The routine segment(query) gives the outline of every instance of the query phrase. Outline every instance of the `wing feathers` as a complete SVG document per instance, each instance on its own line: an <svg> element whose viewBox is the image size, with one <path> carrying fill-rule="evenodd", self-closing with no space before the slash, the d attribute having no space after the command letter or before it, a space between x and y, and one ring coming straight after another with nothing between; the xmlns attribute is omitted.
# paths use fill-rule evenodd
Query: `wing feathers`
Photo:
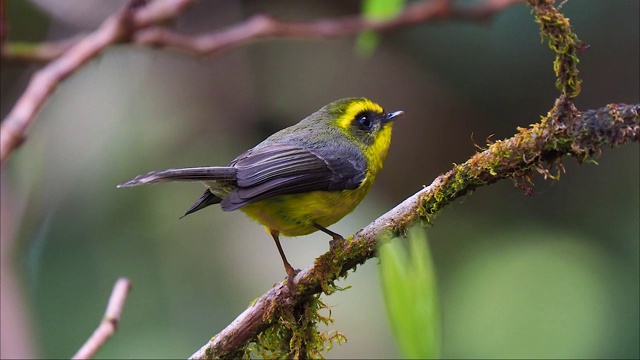
<svg viewBox="0 0 640 360"><path fill-rule="evenodd" d="M220 204L223 211L230 211L238 209L245 205L268 198L279 195L300 193L308 191L319 190L327 190L330 183L329 179L319 178L314 179L309 176L302 175L285 178L276 179L250 188L239 188L234 191L225 197Z"/></svg>
<svg viewBox="0 0 640 360"><path fill-rule="evenodd" d="M242 187L248 187L263 183L278 177L285 177L294 174L327 171L327 166L323 161L312 155L307 152L294 155L289 158L276 158L269 161L256 164L249 166L238 166L238 172L237 177L238 185Z"/></svg>
<svg viewBox="0 0 640 360"><path fill-rule="evenodd" d="M236 179L238 187L222 200L221 206L224 211L233 211L245 205L278 195L291 194L320 190L335 190L354 189L359 186L366 176L366 161L358 157L359 152L348 156L343 152L327 149L313 149L281 144L274 144L261 148L253 149L239 157L230 164L238 169Z"/></svg>

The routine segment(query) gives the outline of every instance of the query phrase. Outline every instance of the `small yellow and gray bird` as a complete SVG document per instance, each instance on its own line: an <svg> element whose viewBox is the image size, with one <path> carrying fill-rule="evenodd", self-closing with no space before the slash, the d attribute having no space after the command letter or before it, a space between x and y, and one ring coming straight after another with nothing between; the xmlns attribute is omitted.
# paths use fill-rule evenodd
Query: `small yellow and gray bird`
<svg viewBox="0 0 640 360"><path fill-rule="evenodd" d="M291 285L296 272L287 260L280 244L279 235L290 237L305 235L319 230L331 236L334 241L342 240L342 236L327 229L353 210L368 193L382 167L390 145L393 120L402 115L403 111L385 112L379 104L365 98L347 98L332 102L293 126L281 130L239 156L223 167L198 167L154 171L118 185L124 187L171 181L203 181L207 188L202 196L186 211L185 216L214 204L220 204L223 211L243 210L249 217L264 225L275 241Z"/></svg>

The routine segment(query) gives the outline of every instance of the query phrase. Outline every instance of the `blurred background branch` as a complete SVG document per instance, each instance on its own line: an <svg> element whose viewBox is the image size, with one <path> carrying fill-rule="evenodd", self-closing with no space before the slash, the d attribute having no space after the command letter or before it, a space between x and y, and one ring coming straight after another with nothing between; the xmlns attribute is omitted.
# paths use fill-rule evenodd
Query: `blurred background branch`
<svg viewBox="0 0 640 360"><path fill-rule="evenodd" d="M24 93L18 100L12 110L2 122L0 128L0 166L4 163L9 154L24 141L27 130L41 107L60 82L76 71L85 63L99 54L106 48L129 37L135 29L142 28L178 15L182 10L193 1L187 0L166 0L154 2L147 7L145 0L131 0L124 8L109 18L94 32L84 37L68 49L52 62L34 74Z"/></svg>
<svg viewBox="0 0 640 360"><path fill-rule="evenodd" d="M255 15L240 23L225 29L198 35L186 35L177 33L171 29L163 26L156 26L133 28L128 42L159 47L167 47L197 55L209 55L231 49L259 39L284 38L329 38L350 35L369 30L384 31L436 20L467 20L471 21L486 20L508 7L523 2L523 0L489 0L470 5L461 6L450 0L421 1L408 5L400 15L389 20L379 21L369 20L362 16L350 16L337 19L330 18L305 22L298 22L279 20L266 14ZM82 39L82 34L56 42L34 43L9 43L4 45L0 54L2 61L29 62L47 62L59 57Z"/></svg>
<svg viewBox="0 0 640 360"><path fill-rule="evenodd" d="M9 154L24 141L27 130L40 108L59 83L109 46L124 41L161 46L167 46L197 54L209 54L242 45L257 38L289 37L296 38L337 37L356 33L366 30L389 30L430 20L447 18L472 20L485 19L520 0L486 0L474 6L464 7L453 6L450 0L423 1L411 5L395 19L381 21L372 21L360 16L320 20L308 23L279 21L264 15L257 15L242 23L222 31L195 37L181 35L162 27L144 28L179 15L181 11L191 4L190 0L165 0L152 2L143 9L146 1L132 0L124 9L106 20L99 29L74 43L73 39L65 40L58 44L24 45L2 44L2 60L27 60L42 61L48 57L53 61L35 74L26 90L3 121L0 130L0 166L4 163Z"/></svg>

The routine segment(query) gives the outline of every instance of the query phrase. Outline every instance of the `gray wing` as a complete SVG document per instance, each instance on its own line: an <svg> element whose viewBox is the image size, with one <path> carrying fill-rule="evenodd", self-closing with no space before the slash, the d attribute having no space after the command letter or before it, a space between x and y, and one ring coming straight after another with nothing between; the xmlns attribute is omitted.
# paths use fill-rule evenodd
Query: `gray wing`
<svg viewBox="0 0 640 360"><path fill-rule="evenodd" d="M248 151L237 158L228 165L237 169L236 176L237 188L222 200L221 206L224 211L229 211L237 209L247 204L279 195L300 193L318 190L333 191L357 188L366 177L366 161L360 151L353 151L337 146L328 146L321 148L302 148L290 145L278 144L272 144L263 148L253 149Z"/></svg>

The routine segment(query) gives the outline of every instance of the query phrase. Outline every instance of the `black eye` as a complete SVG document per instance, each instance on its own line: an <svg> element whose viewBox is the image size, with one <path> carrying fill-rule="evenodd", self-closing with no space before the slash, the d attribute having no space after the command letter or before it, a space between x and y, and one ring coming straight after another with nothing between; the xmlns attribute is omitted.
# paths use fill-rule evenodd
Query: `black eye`
<svg viewBox="0 0 640 360"><path fill-rule="evenodd" d="M358 126L363 130L369 130L372 128L373 124L372 120L370 119L370 115L366 113L362 114L360 114L355 118L357 118Z"/></svg>

